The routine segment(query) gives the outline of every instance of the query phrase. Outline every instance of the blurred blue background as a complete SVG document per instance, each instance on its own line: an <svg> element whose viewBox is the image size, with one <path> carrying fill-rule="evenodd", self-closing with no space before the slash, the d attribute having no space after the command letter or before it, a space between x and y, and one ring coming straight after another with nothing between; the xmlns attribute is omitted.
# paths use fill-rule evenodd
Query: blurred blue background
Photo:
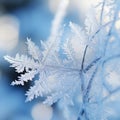
<svg viewBox="0 0 120 120"><path fill-rule="evenodd" d="M8 54L9 55L13 56L18 52L23 54L26 52L26 48L25 44L26 40L27 37L32 39L35 43L39 45L40 40L45 40L49 37L51 25L52 20L53 20L56 9L59 3L59 0L0 0L0 120L33 120L31 113L31 110L34 105L34 104L38 102L39 101L35 100L31 102L25 103L25 91L29 88L29 84L27 84L23 87L19 86L14 86L14 87L10 85L13 80L17 79L18 74L17 74L13 68L8 68L9 64L3 59L3 56ZM70 6L69 6L67 15L64 22L68 24L68 21L72 21L76 23L80 24L81 22L84 18L85 17L83 11L85 12L88 8L89 8L90 2L88 3L84 1L84 4L81 0L81 5L79 0L70 0L73 1Z"/></svg>

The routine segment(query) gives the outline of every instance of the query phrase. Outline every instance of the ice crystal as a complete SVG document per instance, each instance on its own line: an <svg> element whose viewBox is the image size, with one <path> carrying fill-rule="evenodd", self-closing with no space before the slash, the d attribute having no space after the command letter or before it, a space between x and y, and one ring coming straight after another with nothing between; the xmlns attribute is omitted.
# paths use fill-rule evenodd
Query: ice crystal
<svg viewBox="0 0 120 120"><path fill-rule="evenodd" d="M80 107L77 108L76 119L79 120L104 120L108 118L107 113L103 114L105 112L103 107L105 102L112 96L120 89L120 86L115 86L114 89L109 80L109 76L111 75L111 79L115 79L112 74L113 71L119 77L120 68L115 69L113 65L119 66L120 55L120 51L119 44L120 46L119 34L119 30L115 26L117 21L119 21L119 15L120 9L119 4L119 0L106 0L100 1L97 5L90 9L85 21L85 27L83 28L76 24L71 22L69 23L69 27L70 31L63 43L62 39L62 33L60 27L62 20L64 17L66 9L68 2L67 0L63 0L61 3L54 20L53 25L49 39L45 42L41 41L41 49L34 43L29 39L27 41L28 55L21 55L17 54L14 58L9 56L5 56L5 59L12 64L11 67L14 67L18 73L22 73L18 78L18 80L13 81L11 85L24 85L25 82L32 81L34 77L38 79L33 81L34 85L30 87L26 94L27 96L27 101L30 101L35 98L39 97L43 97L44 99L43 103L50 105L57 102L61 99L67 106L76 104ZM23 74L24 70L26 72ZM60 56L64 55L64 57Z"/></svg>

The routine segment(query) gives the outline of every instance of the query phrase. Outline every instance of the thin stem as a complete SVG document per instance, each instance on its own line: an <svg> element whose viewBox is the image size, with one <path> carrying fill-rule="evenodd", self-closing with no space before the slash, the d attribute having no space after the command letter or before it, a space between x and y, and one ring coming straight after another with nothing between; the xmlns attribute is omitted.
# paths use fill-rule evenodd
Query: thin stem
<svg viewBox="0 0 120 120"><path fill-rule="evenodd" d="M100 59L101 61L101 57L99 57L97 58L90 63L84 70L85 73L92 68L95 64L99 62Z"/></svg>
<svg viewBox="0 0 120 120"><path fill-rule="evenodd" d="M111 90L110 94L103 98L102 101L103 103L105 101L117 92L120 91L120 86L118 87L112 91Z"/></svg>
<svg viewBox="0 0 120 120"><path fill-rule="evenodd" d="M107 82L104 77L103 85L105 89L106 89L109 94L111 93L111 86L110 86L108 82L107 84Z"/></svg>
<svg viewBox="0 0 120 120"><path fill-rule="evenodd" d="M88 104L96 104L104 102L109 99L112 95L116 94L115 93L120 91L120 86L110 92L109 95L108 95L103 98L102 99L102 100L98 102L99 101L92 102Z"/></svg>
<svg viewBox="0 0 120 120"><path fill-rule="evenodd" d="M108 47L109 40L112 34L111 34L115 24L118 12L117 6L115 9L114 17L110 28L107 35L106 42L105 43L103 56L105 56L107 49L107 45Z"/></svg>
<svg viewBox="0 0 120 120"><path fill-rule="evenodd" d="M120 56L120 54L115 55L111 56L104 60L104 64L109 61L113 59L119 58Z"/></svg>
<svg viewBox="0 0 120 120"><path fill-rule="evenodd" d="M84 91L84 85L85 87L84 82L85 82L84 79L84 66L85 58L88 46L87 44L84 50L82 61L80 72L81 82L81 90Z"/></svg>
<svg viewBox="0 0 120 120"><path fill-rule="evenodd" d="M104 24L105 25L100 26L96 32L90 37L89 41L91 42L102 29L106 27L113 22L113 20L109 22Z"/></svg>
<svg viewBox="0 0 120 120"><path fill-rule="evenodd" d="M83 71L84 67L85 58L88 46L87 44L86 47L85 47L83 56L82 61L81 67L81 71Z"/></svg>
<svg viewBox="0 0 120 120"><path fill-rule="evenodd" d="M97 66L92 74L92 75L90 79L87 87L86 90L84 97L84 101L88 102L88 98L89 96L90 90L92 86L93 81L98 69L98 66Z"/></svg>
<svg viewBox="0 0 120 120"><path fill-rule="evenodd" d="M82 120L83 117L85 117L85 120L89 120L87 113L85 109L86 108L82 108L82 110L81 110L77 119L78 120ZM82 117L82 118L81 119L81 117Z"/></svg>
<svg viewBox="0 0 120 120"><path fill-rule="evenodd" d="M104 9L106 0L103 0L102 9L101 8L100 20L100 27L102 25L103 17Z"/></svg>

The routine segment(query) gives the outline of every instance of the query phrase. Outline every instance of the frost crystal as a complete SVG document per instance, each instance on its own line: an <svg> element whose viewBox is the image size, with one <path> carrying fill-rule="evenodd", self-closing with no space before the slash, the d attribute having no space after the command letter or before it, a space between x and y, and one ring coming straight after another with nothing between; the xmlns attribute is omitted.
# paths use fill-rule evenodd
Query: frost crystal
<svg viewBox="0 0 120 120"><path fill-rule="evenodd" d="M30 87L26 94L27 96L27 101L31 101L31 100L40 96L44 98L43 103L50 105L59 101L59 100L63 100L65 106L73 105L77 104L78 106L76 116L76 120L105 120L109 116L105 110L105 106L104 108L106 102L111 102L111 98L114 94L120 90L120 83L119 79L120 69L118 66L120 66L120 46L119 48L120 42L119 30L116 26L116 24L119 20L119 15L120 9L119 4L119 0L105 0L101 1L93 8L89 12L86 18L85 23L85 27L84 29L80 27L76 24L71 22L69 24L69 33L64 41L61 39L62 33L60 27L63 17L64 19L66 9L68 4L68 0L62 0L54 20L52 26L51 34L49 38L46 42L41 42L42 50L29 39L27 41L28 51L28 55L21 55L17 54L14 58L9 56L5 56L5 59L12 64L11 67L14 67L18 73L22 73L18 78L18 80L13 81L11 85L24 85L25 82L32 81L34 78L34 85ZM117 84L112 85L116 78ZM117 68L114 67L115 64ZM26 72L23 74L24 70ZM114 79L114 81L110 80Z"/></svg>

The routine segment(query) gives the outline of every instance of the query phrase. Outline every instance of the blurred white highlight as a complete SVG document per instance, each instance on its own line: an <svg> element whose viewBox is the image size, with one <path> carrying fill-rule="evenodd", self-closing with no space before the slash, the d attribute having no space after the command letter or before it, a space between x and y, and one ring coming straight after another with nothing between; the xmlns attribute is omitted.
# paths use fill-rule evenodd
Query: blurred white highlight
<svg viewBox="0 0 120 120"><path fill-rule="evenodd" d="M57 11L54 19L52 23L51 33L49 39L49 40L53 40L54 42L54 40L57 36L59 34L59 30L62 22L65 16L67 7L69 2L69 0L61 0L60 4Z"/></svg>
<svg viewBox="0 0 120 120"><path fill-rule="evenodd" d="M53 112L53 111L52 107L48 106L44 104L39 103L35 105L32 109L32 114L31 112L33 119L34 120L51 120Z"/></svg>
<svg viewBox="0 0 120 120"><path fill-rule="evenodd" d="M0 17L0 49L3 50L7 51L12 50L16 46L18 42L19 32L19 23L17 19L17 18L14 17L9 15L4 16Z"/></svg>
<svg viewBox="0 0 120 120"><path fill-rule="evenodd" d="M115 24L116 29L120 29L120 20L118 20Z"/></svg>
<svg viewBox="0 0 120 120"><path fill-rule="evenodd" d="M70 4L69 9L71 11L75 11L73 10L77 9L83 14L87 12L91 6L92 4L96 4L98 0L70 0ZM49 3L49 8L51 11L51 12L55 13L56 9L57 11L58 5L60 0L49 0L48 3L49 1L48 5Z"/></svg>

